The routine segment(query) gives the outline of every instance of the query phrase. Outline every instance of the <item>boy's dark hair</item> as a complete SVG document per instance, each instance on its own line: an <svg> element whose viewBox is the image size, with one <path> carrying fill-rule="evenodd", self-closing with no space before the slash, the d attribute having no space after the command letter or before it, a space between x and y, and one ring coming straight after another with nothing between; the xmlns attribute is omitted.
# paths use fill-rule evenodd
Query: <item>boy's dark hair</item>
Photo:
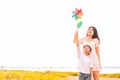
<svg viewBox="0 0 120 80"><path fill-rule="evenodd" d="M90 45L84 45L83 48L87 46L88 47L90 48L90 53L92 50L92 49Z"/></svg>

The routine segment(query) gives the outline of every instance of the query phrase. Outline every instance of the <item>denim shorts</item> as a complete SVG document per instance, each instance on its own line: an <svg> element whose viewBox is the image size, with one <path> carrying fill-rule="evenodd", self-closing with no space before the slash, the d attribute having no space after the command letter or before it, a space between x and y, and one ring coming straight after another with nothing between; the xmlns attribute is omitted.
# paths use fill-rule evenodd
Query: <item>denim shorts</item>
<svg viewBox="0 0 120 80"><path fill-rule="evenodd" d="M80 71L79 80L90 80L91 78L90 74L81 73Z"/></svg>

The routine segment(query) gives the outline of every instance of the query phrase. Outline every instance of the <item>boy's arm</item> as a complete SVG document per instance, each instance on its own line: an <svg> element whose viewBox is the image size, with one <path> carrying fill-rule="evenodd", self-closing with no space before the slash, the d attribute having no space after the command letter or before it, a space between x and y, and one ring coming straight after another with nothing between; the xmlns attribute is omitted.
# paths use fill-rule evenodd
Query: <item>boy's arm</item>
<svg viewBox="0 0 120 80"><path fill-rule="evenodd" d="M93 63L90 59L90 72L91 80L95 80L93 78Z"/></svg>
<svg viewBox="0 0 120 80"><path fill-rule="evenodd" d="M77 46L77 54L78 60L80 57L80 52L81 54L80 49L80 48L81 47Z"/></svg>
<svg viewBox="0 0 120 80"><path fill-rule="evenodd" d="M94 68L90 67L90 74L91 80L93 80L93 69Z"/></svg>
<svg viewBox="0 0 120 80"><path fill-rule="evenodd" d="M73 42L78 46L79 46L78 34L78 32L77 30L74 36Z"/></svg>

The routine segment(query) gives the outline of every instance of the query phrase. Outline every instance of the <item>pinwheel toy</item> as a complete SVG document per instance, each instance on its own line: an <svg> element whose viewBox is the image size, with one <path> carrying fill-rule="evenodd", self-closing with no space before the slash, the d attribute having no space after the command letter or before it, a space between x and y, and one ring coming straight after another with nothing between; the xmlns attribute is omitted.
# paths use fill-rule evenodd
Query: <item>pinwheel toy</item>
<svg viewBox="0 0 120 80"><path fill-rule="evenodd" d="M73 13L72 18L76 18L75 19L77 22L77 28L80 28L82 25L83 24L82 20L83 12L82 14L82 9L79 9L75 8L75 11L71 12Z"/></svg>

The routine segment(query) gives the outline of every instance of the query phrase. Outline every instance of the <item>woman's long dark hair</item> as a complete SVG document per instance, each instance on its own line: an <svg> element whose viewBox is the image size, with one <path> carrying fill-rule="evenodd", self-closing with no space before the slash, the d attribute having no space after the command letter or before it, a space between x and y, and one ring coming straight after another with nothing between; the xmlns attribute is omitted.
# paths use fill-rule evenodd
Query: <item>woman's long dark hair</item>
<svg viewBox="0 0 120 80"><path fill-rule="evenodd" d="M97 38L99 41L100 44L100 40L97 29L95 28L97 27L91 26L87 29L89 30L91 27L93 29L94 33L92 37L93 38Z"/></svg>

